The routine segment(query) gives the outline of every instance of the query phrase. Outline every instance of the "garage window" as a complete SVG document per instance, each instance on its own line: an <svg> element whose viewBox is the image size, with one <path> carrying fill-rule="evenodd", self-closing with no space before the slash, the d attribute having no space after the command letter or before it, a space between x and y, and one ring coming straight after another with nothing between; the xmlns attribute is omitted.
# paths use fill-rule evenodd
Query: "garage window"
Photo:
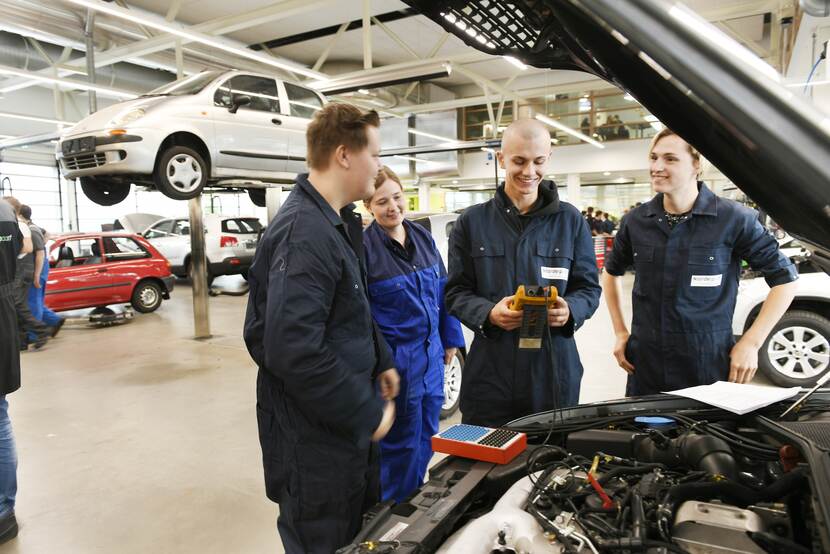
<svg viewBox="0 0 830 554"><path fill-rule="evenodd" d="M309 89L289 83L284 83L288 97L290 108L290 115L293 116L309 119L313 118L315 112L322 108L322 103L319 96L313 91Z"/></svg>

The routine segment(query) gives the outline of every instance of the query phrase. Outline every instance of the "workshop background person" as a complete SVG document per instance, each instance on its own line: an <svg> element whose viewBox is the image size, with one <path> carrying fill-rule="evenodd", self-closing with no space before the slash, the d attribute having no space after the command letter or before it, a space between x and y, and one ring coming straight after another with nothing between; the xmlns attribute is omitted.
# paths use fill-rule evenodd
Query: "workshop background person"
<svg viewBox="0 0 830 554"><path fill-rule="evenodd" d="M65 319L45 306L45 295L49 272L48 254L46 248L46 238L44 230L32 222L32 210L28 205L22 204L20 210L20 215L22 219L28 226L32 235L32 240L35 259L33 274L35 277L28 291L27 301L33 317L49 328L49 338L55 337L63 325ZM34 342L38 339L35 332L30 330L27 335L27 341Z"/></svg>
<svg viewBox="0 0 830 554"><path fill-rule="evenodd" d="M11 205L15 212L19 229L23 236L23 245L17 258L16 271L15 302L15 308L17 316L19 339L19 349L23 351L28 349L28 335L31 331L35 336L33 343L35 349L41 349L49 339L49 331L45 325L33 316L29 306L28 299L29 289L34 282L35 260L35 253L31 231L27 223L22 219L20 212L22 205L18 199L14 197L8 196L4 199Z"/></svg>
<svg viewBox="0 0 830 554"><path fill-rule="evenodd" d="M400 376L400 393L396 400L396 420L390 431L380 443L382 500L402 501L421 486L432 454L431 437L438 432L440 413L444 398L444 364L450 362L459 348L464 346L464 338L459 321L448 314L444 305L444 295L447 273L432 235L423 227L405 219L406 200L400 178L389 167L383 167L377 177L373 196L364 203L375 219L363 233L368 272L368 288L372 314L394 354L396 367Z"/></svg>
<svg viewBox="0 0 830 554"><path fill-rule="evenodd" d="M372 318L367 295L361 221L352 204L371 195L380 164L379 118L375 112L364 113L352 105L331 103L316 113L306 132L308 173L298 175L293 190L264 233L249 272L250 289L244 332L245 344L259 368L257 383L257 413L267 496L279 505L278 528L286 553L330 553L350 542L361 526L361 515L379 499L379 482L376 447L370 442L380 440L392 426L398 379L391 353Z"/></svg>
<svg viewBox="0 0 830 554"><path fill-rule="evenodd" d="M574 206L559 200L555 184L543 179L551 150L551 137L546 127L534 120L517 120L505 130L498 159L506 174L493 199L465 210L456 221L449 240L449 275L446 297L448 310L477 333L465 363L460 402L463 422L496 427L518 417L555 408L575 405L578 401L583 370L573 337L574 332L596 311L601 293L591 233L585 220ZM548 310L550 341L544 340L541 350L518 349L518 341L522 312L510 310L509 306L518 285L554 285L560 293L555 306Z"/></svg>
<svg viewBox="0 0 830 554"><path fill-rule="evenodd" d="M738 383L750 383L757 369L759 348L788 307L793 297L797 271L792 261L780 252L776 240L759 224L756 212L733 201L716 196L699 179L702 158L695 149L667 127L654 137L650 150L650 172L652 185L657 194L647 203L636 208L623 218L611 252L606 258L603 286L616 337L614 353L618 363L629 374L626 392L629 396L651 394L726 380ZM735 345L732 333L732 320L737 294L742 260L746 260L754 270L763 274L771 290L755 321ZM624 322L620 303L622 274L633 264L635 273L633 292L633 320L630 334Z"/></svg>
<svg viewBox="0 0 830 554"><path fill-rule="evenodd" d="M8 411L9 406L7 396L20 388L20 364L19 337L15 304L15 295L17 256L22 248L23 236L19 227L15 210L8 202L0 198L0 545L17 536L18 526L15 515L15 504L17 488L17 458L15 441Z"/></svg>

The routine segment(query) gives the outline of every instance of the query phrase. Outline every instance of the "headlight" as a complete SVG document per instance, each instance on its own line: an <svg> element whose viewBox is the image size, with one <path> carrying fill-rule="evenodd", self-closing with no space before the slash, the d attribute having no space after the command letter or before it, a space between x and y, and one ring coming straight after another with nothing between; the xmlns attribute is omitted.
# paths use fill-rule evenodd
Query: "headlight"
<svg viewBox="0 0 830 554"><path fill-rule="evenodd" d="M118 116L109 122L109 126L119 127L124 126L137 120L145 116L145 110L142 108L135 108Z"/></svg>

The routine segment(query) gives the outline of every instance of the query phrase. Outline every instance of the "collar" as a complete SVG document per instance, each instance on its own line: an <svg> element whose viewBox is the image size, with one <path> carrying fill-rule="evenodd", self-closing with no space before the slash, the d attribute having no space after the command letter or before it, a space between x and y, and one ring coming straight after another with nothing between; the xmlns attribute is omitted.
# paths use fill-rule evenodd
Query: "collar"
<svg viewBox="0 0 830 554"><path fill-rule="evenodd" d="M354 212L355 206L353 203L346 206L342 209L339 216L332 207L321 195L308 179L308 173L297 174L295 181L296 186L313 200L331 225L336 227L344 225L343 212Z"/></svg>
<svg viewBox="0 0 830 554"><path fill-rule="evenodd" d="M692 215L705 216L717 216L717 197L702 181L698 181L698 189L699 193L695 201L691 211ZM663 193L657 193L645 206L646 216L651 217L664 214L665 209L663 203Z"/></svg>
<svg viewBox="0 0 830 554"><path fill-rule="evenodd" d="M555 185L552 181L544 180L539 185L537 201L531 209L525 214L520 214L518 210L513 203L505 191L505 183L503 182L498 186L494 198L501 208L511 208L517 216L521 216L530 217L540 215L547 215L558 212L560 208L560 203L557 190Z"/></svg>

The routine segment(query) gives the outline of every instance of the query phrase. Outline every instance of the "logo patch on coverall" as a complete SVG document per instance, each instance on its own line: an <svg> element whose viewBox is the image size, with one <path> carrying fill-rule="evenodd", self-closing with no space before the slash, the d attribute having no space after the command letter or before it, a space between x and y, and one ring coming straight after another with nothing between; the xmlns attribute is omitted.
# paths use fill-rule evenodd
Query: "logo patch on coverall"
<svg viewBox="0 0 830 554"><path fill-rule="evenodd" d="M541 272L542 278L547 279L560 280L567 281L569 274L569 269L565 268L549 267L541 266Z"/></svg>
<svg viewBox="0 0 830 554"><path fill-rule="evenodd" d="M691 279L691 287L717 287L721 286L723 274L719 274L717 275L693 275Z"/></svg>

